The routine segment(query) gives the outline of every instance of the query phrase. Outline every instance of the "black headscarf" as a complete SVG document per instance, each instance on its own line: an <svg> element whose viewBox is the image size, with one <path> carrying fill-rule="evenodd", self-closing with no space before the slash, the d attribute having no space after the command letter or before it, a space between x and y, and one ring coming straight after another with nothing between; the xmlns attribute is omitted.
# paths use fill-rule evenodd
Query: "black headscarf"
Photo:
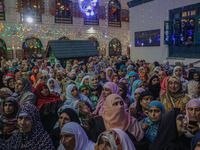
<svg viewBox="0 0 200 150"><path fill-rule="evenodd" d="M149 83L149 92L150 90L153 94L154 99L157 99L155 98L159 97L160 89L161 89L160 82L154 85L152 85L152 83L153 79L158 78L159 79L157 75L154 75L150 78Z"/></svg>
<svg viewBox="0 0 200 150"><path fill-rule="evenodd" d="M124 99L125 97L126 99L127 91L127 87L123 82L119 82L118 85L118 87L122 88L124 92L123 95L120 96Z"/></svg>
<svg viewBox="0 0 200 150"><path fill-rule="evenodd" d="M6 116L7 118L11 118L14 117L15 118L19 108L19 105L17 101L14 97L8 97L3 101L2 106L2 111L5 117ZM4 112L4 107L5 103L7 103L8 102L12 103L13 107L14 105L14 110L12 114L6 115Z"/></svg>

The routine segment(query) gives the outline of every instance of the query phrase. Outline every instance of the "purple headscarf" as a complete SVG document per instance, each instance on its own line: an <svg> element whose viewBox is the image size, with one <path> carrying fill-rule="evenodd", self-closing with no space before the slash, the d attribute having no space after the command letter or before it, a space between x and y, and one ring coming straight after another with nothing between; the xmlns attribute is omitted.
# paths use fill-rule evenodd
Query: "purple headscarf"
<svg viewBox="0 0 200 150"><path fill-rule="evenodd" d="M112 70L113 74L114 72L112 68L113 67L108 67L106 70L106 79L109 81L111 81L111 77L108 76L107 73L108 70Z"/></svg>

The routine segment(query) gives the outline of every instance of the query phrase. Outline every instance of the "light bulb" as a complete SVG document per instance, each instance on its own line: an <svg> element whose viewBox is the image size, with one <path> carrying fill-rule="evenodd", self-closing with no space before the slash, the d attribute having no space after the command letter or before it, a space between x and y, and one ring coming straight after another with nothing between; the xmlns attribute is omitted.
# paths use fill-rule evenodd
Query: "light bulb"
<svg viewBox="0 0 200 150"><path fill-rule="evenodd" d="M27 22L32 23L33 22L33 18L29 17L27 18Z"/></svg>

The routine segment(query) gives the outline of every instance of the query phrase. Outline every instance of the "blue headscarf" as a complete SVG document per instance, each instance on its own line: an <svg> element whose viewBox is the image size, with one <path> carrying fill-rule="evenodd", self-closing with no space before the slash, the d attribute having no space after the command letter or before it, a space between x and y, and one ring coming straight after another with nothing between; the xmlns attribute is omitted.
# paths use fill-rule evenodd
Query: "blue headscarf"
<svg viewBox="0 0 200 150"><path fill-rule="evenodd" d="M18 63L19 62L15 61L12 63L12 67L8 69L10 70L13 71L15 70L13 69L19 69L20 67L19 68ZM15 67L14 64L15 62L17 65Z"/></svg>
<svg viewBox="0 0 200 150"><path fill-rule="evenodd" d="M132 75L136 77L136 81L138 78L138 76L136 72L132 71L133 72L130 72L128 76L129 84L131 83L130 76Z"/></svg>
<svg viewBox="0 0 200 150"><path fill-rule="evenodd" d="M95 67L95 71L99 73L101 70L101 65L100 64L96 64ZM100 66L100 69L97 69L97 66Z"/></svg>
<svg viewBox="0 0 200 150"><path fill-rule="evenodd" d="M199 132L195 134L196 135L192 138L191 145L191 150L195 150L194 149L197 143L200 139L200 130Z"/></svg>
<svg viewBox="0 0 200 150"><path fill-rule="evenodd" d="M135 98L134 97L135 91L138 87L138 85L142 82L144 81L139 80L135 80L133 83L132 88L131 101L131 103L135 102Z"/></svg>
<svg viewBox="0 0 200 150"><path fill-rule="evenodd" d="M160 122L161 121L157 122L152 122L148 116L145 120L145 123L150 124L152 125L145 131L145 137L151 142L153 142L155 139L157 135L158 130ZM153 106L156 106L161 109L162 113L162 116L165 112L165 109L163 104L160 102L156 100L154 101L153 101L149 104L148 109ZM141 126L142 123L144 121L142 120L139 122Z"/></svg>
<svg viewBox="0 0 200 150"><path fill-rule="evenodd" d="M123 72L125 71L127 74L127 69L126 70L123 70L124 67L127 68L126 66L127 65L121 65L120 68Z"/></svg>

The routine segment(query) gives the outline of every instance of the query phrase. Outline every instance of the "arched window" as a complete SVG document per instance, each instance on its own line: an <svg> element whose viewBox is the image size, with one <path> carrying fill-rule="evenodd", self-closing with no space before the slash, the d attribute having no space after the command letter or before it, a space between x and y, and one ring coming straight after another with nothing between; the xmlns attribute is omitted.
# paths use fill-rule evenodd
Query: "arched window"
<svg viewBox="0 0 200 150"><path fill-rule="evenodd" d="M64 36L64 37L59 38L58 40L70 40L70 38L68 38Z"/></svg>
<svg viewBox="0 0 200 150"><path fill-rule="evenodd" d="M109 44L109 55L112 56L116 56L121 55L121 42L117 39L115 38L111 40Z"/></svg>
<svg viewBox="0 0 200 150"><path fill-rule="evenodd" d="M99 55L100 53L100 47L99 43L97 39L93 37L89 37L88 39L92 41L98 53Z"/></svg>
<svg viewBox="0 0 200 150"><path fill-rule="evenodd" d="M56 0L56 12L55 19L55 23L62 23L69 24L73 24L72 15L72 2L69 0Z"/></svg>
<svg viewBox="0 0 200 150"><path fill-rule="evenodd" d="M6 42L5 44L4 40L0 39L0 56L3 56L5 59L6 53L6 48L7 50L6 46Z"/></svg>
<svg viewBox="0 0 200 150"><path fill-rule="evenodd" d="M121 5L119 1L117 0L111 0L109 1L108 10L108 25L114 27L121 27L120 13L121 9Z"/></svg>
<svg viewBox="0 0 200 150"><path fill-rule="evenodd" d="M44 6L44 0L17 0L17 11L20 12L20 20L23 22L42 22L42 15L45 11Z"/></svg>
<svg viewBox="0 0 200 150"><path fill-rule="evenodd" d="M42 43L38 38L34 37L30 37L26 39L25 40L23 43L22 48L24 49L24 53L25 57L27 55L31 56L32 55L36 56L38 55L42 55L42 57L44 52Z"/></svg>
<svg viewBox="0 0 200 150"><path fill-rule="evenodd" d="M5 20L5 13L4 0L0 0L0 20Z"/></svg>

